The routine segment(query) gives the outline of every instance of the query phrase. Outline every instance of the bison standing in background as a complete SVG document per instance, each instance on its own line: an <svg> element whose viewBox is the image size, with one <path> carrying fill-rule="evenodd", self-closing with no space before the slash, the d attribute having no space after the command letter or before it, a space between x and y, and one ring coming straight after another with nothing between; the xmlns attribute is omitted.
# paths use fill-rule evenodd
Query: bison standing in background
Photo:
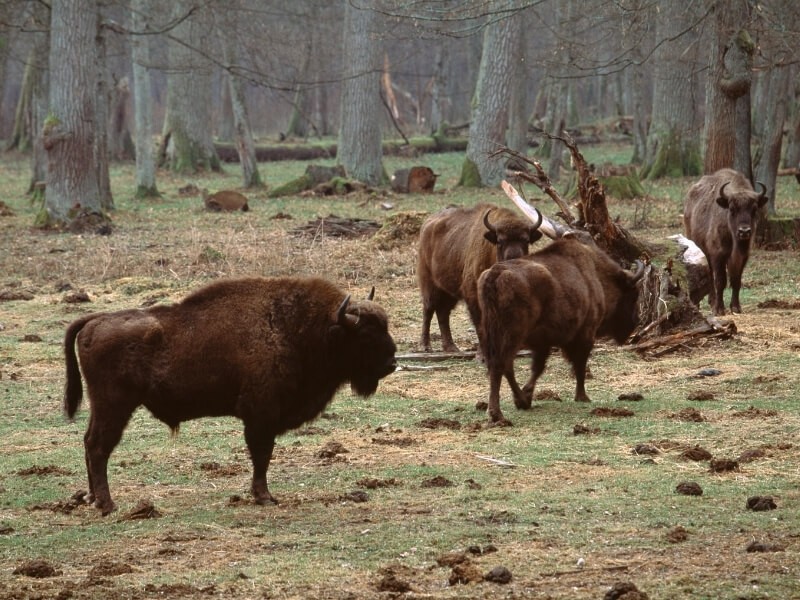
<svg viewBox="0 0 800 600"><path fill-rule="evenodd" d="M552 244L526 257L497 263L483 273L478 282L478 296L483 317L481 341L490 381L488 414L493 422L505 422L499 404L499 392L502 378L505 374L513 393L515 405L522 410L530 408L536 382L543 371L552 348L558 346L572 365L576 380L575 401L589 402L585 389L586 364L597 337L610 336L618 343L623 343L638 324L637 304L639 292L637 284L644 273L644 265L637 261L637 270L633 273L624 270L592 243L587 244L571 236L555 240ZM526 348L532 350L531 378L521 390L514 377L514 359L519 351Z"/></svg>
<svg viewBox="0 0 800 600"><path fill-rule="evenodd" d="M367 397L375 392L379 380L395 370L395 344L388 331L387 314L372 301L353 302L336 285L318 278L281 278L249 278L217 281L195 292L176 305L86 315L69 324L65 337L66 371L64 406L67 417L74 417L82 398L81 369L85 380L92 410L84 440L89 489L87 499L106 515L114 509L107 480L107 463L133 412L141 405L175 431L183 421L209 416L235 416L243 421L245 438L253 466L252 493L258 505L276 501L268 489L266 476L276 436L315 418L332 399L336 391L348 381L356 394ZM76 339L80 366L75 352Z"/></svg>
<svg viewBox="0 0 800 600"><path fill-rule="evenodd" d="M756 192L743 174L731 169L723 169L703 177L689 188L685 199L683 216L685 235L697 244L706 256L712 274L713 288L709 303L715 315L725 315L723 293L729 276L732 292L730 306L732 312L741 313L739 295L743 270L748 260L758 211L768 201L766 187L760 183L761 193Z"/></svg>
<svg viewBox="0 0 800 600"><path fill-rule="evenodd" d="M430 328L432 317L436 314L441 334L443 351L458 352L451 335L449 316L459 300L463 299L478 333L481 319L477 296L477 281L482 272L496 262L526 255L530 245L541 237L538 227L541 223L541 214L538 223L533 224L527 219L508 209L489 204L479 204L470 208L447 208L433 215L422 225L418 252L417 275L423 306L423 325L420 344L425 351L431 351Z"/></svg>

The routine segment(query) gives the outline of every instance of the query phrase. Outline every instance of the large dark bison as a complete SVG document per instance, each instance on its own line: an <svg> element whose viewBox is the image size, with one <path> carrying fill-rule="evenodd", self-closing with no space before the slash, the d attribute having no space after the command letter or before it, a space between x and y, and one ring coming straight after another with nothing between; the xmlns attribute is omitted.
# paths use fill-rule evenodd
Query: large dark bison
<svg viewBox="0 0 800 600"><path fill-rule="evenodd" d="M496 262L526 255L530 245L541 237L538 227L541 223L541 213L537 224L508 209L482 203L470 208L449 207L431 216L422 224L418 251L417 276L423 307L423 324L420 344L425 351L431 351L430 328L432 317L436 314L441 334L443 351L458 352L451 335L449 316L456 304L463 299L478 334L481 320L477 296L477 280L482 272Z"/></svg>
<svg viewBox="0 0 800 600"><path fill-rule="evenodd" d="M689 188L685 199L683 216L685 235L697 244L706 256L712 274L713 288L709 302L715 315L725 315L723 294L729 276L732 292L730 306L732 312L741 313L739 295L743 270L748 260L758 211L767 201L767 189L762 183L757 184L763 189L760 193L755 191L745 176L732 169L722 169L703 177Z"/></svg>
<svg viewBox="0 0 800 600"><path fill-rule="evenodd" d="M639 261L635 272L627 272L593 244L580 241L577 237L570 236L556 240L546 247L525 257L497 263L483 273L478 282L479 302L483 317L481 341L490 381L488 414L493 422L505 422L499 403L499 392L502 378L505 374L513 393L515 405L521 409L530 408L536 382L543 370L553 347L560 348L572 365L576 380L575 401L589 402L585 389L586 364L596 338L607 336L622 344L638 324L637 304L639 292L637 284L644 272L644 265ZM519 351L526 348L532 350L531 378L521 390L514 377L514 359Z"/></svg>
<svg viewBox="0 0 800 600"><path fill-rule="evenodd" d="M67 417L74 417L82 398L81 369L86 382L91 411L84 442L90 494L86 498L106 515L114 509L107 480L107 463L133 412L141 405L175 431L183 421L209 416L235 416L243 421L245 438L253 466L252 491L256 503L277 502L268 490L266 476L276 436L317 417L344 383L349 382L354 392L365 397L375 393L379 380L395 370L395 344L388 331L387 314L372 301L352 301L336 285L319 278L286 278L224 279L200 289L175 305L90 314L71 322L65 334L66 376L64 407ZM76 339L80 366L75 352Z"/></svg>

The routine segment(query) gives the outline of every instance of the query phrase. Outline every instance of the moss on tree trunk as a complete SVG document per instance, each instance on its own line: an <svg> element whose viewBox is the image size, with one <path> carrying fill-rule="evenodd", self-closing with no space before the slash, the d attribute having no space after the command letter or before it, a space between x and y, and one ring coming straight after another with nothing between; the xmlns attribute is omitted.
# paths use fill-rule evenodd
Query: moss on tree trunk
<svg viewBox="0 0 800 600"><path fill-rule="evenodd" d="M482 180L477 166L475 162L468 158L467 157L462 165L462 170L458 185L465 187L482 187Z"/></svg>

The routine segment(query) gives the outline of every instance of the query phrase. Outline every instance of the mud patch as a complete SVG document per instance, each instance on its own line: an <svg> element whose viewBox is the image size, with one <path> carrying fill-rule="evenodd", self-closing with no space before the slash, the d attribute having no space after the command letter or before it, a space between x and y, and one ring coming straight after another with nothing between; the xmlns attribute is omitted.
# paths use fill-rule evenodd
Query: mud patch
<svg viewBox="0 0 800 600"><path fill-rule="evenodd" d="M769 409L765 410L750 406L746 410L733 412L731 416L742 418L751 418L755 419L773 417L778 415L778 411Z"/></svg>
<svg viewBox="0 0 800 600"><path fill-rule="evenodd" d="M757 307L763 309L777 309L800 310L800 300L789 301L776 299L768 299L757 304Z"/></svg>
<svg viewBox="0 0 800 600"><path fill-rule="evenodd" d="M573 435L591 435L600 433L600 428L594 427L595 428L589 427L583 424L576 424L573 428Z"/></svg>
<svg viewBox="0 0 800 600"><path fill-rule="evenodd" d="M89 576L95 578L122 575L136 572L129 564L110 561L102 561L89 570Z"/></svg>
<svg viewBox="0 0 800 600"><path fill-rule="evenodd" d="M417 444L416 440L410 437L394 437L390 438L372 438L371 440L373 444L392 446L403 447L409 447Z"/></svg>
<svg viewBox="0 0 800 600"><path fill-rule="evenodd" d="M47 465L43 466L35 465L34 466L17 471L16 474L20 476L36 476L59 475L74 475L74 472L54 465Z"/></svg>
<svg viewBox="0 0 800 600"><path fill-rule="evenodd" d="M440 429L457 430L461 428L461 423L453 419L437 418L428 418L418 423L418 426L429 429Z"/></svg>
<svg viewBox="0 0 800 600"><path fill-rule="evenodd" d="M687 400L694 401L710 401L715 399L715 395L713 392L705 390L698 390L687 395Z"/></svg>
<svg viewBox="0 0 800 600"><path fill-rule="evenodd" d="M698 445L685 449L680 453L680 457L684 459L698 462L712 459L712 454L707 450Z"/></svg>
<svg viewBox="0 0 800 600"><path fill-rule="evenodd" d="M680 482L676 487L676 492L683 495L697 496L701 496L703 493L701 486L695 482Z"/></svg>
<svg viewBox="0 0 800 600"><path fill-rule="evenodd" d="M777 509L777 506L774 500L771 496L755 496L747 498L746 506L748 510L757 511L768 511Z"/></svg>
<svg viewBox="0 0 800 600"><path fill-rule="evenodd" d="M738 462L736 460L728 459L712 459L709 465L709 469L711 472L718 473L740 471Z"/></svg>
<svg viewBox="0 0 800 600"><path fill-rule="evenodd" d="M661 453L659 449L653 445L646 443L637 444L631 451L634 455L657 455Z"/></svg>
<svg viewBox="0 0 800 600"><path fill-rule="evenodd" d="M614 584L610 590L604 595L603 600L649 600L649 597L646 593L639 591L636 585L630 582L619 582Z"/></svg>
<svg viewBox="0 0 800 600"><path fill-rule="evenodd" d="M216 462L205 462L200 464L200 469L213 477L232 477L243 473L245 470L243 466L239 464L221 465Z"/></svg>
<svg viewBox="0 0 800 600"><path fill-rule="evenodd" d="M423 481L422 480L421 487L426 488L435 488L450 487L455 486L453 482L445 477L438 475L434 477Z"/></svg>
<svg viewBox="0 0 800 600"><path fill-rule="evenodd" d="M33 578L47 578L60 576L63 572L48 562L43 560L31 560L20 565L14 569L12 573L15 575L21 575Z"/></svg>
<svg viewBox="0 0 800 600"><path fill-rule="evenodd" d="M132 510L119 518L123 521L130 520L136 520L156 518L160 518L163 514L156 509L152 502L145 500L140 500Z"/></svg>
<svg viewBox="0 0 800 600"><path fill-rule="evenodd" d="M768 543L756 541L753 541L748 544L746 548L746 552L750 553L773 552L781 552L785 551L785 547L782 545L774 543Z"/></svg>
<svg viewBox="0 0 800 600"><path fill-rule="evenodd" d="M349 452L341 443L334 441L328 441L321 449L316 452L315 457L322 459L331 459L336 457L341 454L345 454Z"/></svg>
<svg viewBox="0 0 800 600"><path fill-rule="evenodd" d="M703 422L707 419L697 410L693 408L686 408L676 413L669 414L669 418L682 421L689 422Z"/></svg>
<svg viewBox="0 0 800 600"><path fill-rule="evenodd" d="M688 531L682 526L677 526L667 531L666 538L669 543L680 543L686 541L688 538Z"/></svg>
<svg viewBox="0 0 800 600"><path fill-rule="evenodd" d="M394 478L384 479L368 478L364 478L357 481L356 485L372 490L381 488L392 487L402 485Z"/></svg>

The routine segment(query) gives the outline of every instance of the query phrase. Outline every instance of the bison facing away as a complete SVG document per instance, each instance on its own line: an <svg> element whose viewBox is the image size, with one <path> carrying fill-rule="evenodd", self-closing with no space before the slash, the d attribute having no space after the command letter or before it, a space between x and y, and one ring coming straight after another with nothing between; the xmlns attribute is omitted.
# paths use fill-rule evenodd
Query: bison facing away
<svg viewBox="0 0 800 600"><path fill-rule="evenodd" d="M715 315L725 315L723 294L729 276L732 292L730 306L732 312L741 313L739 295L743 270L748 260L758 211L767 201L766 187L758 183L763 191L757 193L743 174L731 169L722 169L712 174L704 176L689 188L685 199L683 216L685 235L697 244L706 256L712 274L713 288L709 302Z"/></svg>
<svg viewBox="0 0 800 600"><path fill-rule="evenodd" d="M423 308L423 325L420 344L425 351L431 351L430 328L432 318L435 312L440 329L443 351L458 352L451 333L449 318L451 312L461 299L465 301L471 319L479 334L481 317L477 296L477 281L482 272L496 262L526 255L530 245L541 237L538 227L541 223L541 216L536 224L508 209L489 204L479 204L470 208L447 208L433 215L422 225L418 252L417 273Z"/></svg>
<svg viewBox="0 0 800 600"><path fill-rule="evenodd" d="M634 274L624 270L593 244L586 244L573 237L565 237L528 256L496 264L482 274L478 283L480 307L483 315L481 340L490 381L488 414L492 422L505 422L499 403L499 389L504 374L513 392L515 405L522 410L530 408L536 382L543 371L553 347L560 348L572 365L576 380L575 401L589 402L585 387L586 364L597 337L608 336L622 344L638 324L637 304L639 292L637 284L644 272L644 266L640 261ZM521 390L514 377L514 359L520 349L530 349L533 355L530 380Z"/></svg>
<svg viewBox="0 0 800 600"><path fill-rule="evenodd" d="M244 435L252 463L252 493L258 505L276 501L268 489L266 476L276 436L317 417L342 385L349 382L354 392L365 397L375 393L379 380L396 370L395 344L388 331L387 314L372 301L352 301L338 287L320 278L287 278L222 279L195 292L176 305L86 315L69 324L65 337L66 373L64 408L69 419L75 415L82 398L81 369L92 408L84 441L89 488L87 499L106 515L114 509L107 480L107 463L133 412L141 405L175 431L181 422L207 416L236 416L244 422Z"/></svg>
<svg viewBox="0 0 800 600"><path fill-rule="evenodd" d="M208 189L202 189L201 194L206 210L213 212L236 211L240 210L244 212L249 211L249 207L247 197L238 192L230 190L219 191L209 195Z"/></svg>

